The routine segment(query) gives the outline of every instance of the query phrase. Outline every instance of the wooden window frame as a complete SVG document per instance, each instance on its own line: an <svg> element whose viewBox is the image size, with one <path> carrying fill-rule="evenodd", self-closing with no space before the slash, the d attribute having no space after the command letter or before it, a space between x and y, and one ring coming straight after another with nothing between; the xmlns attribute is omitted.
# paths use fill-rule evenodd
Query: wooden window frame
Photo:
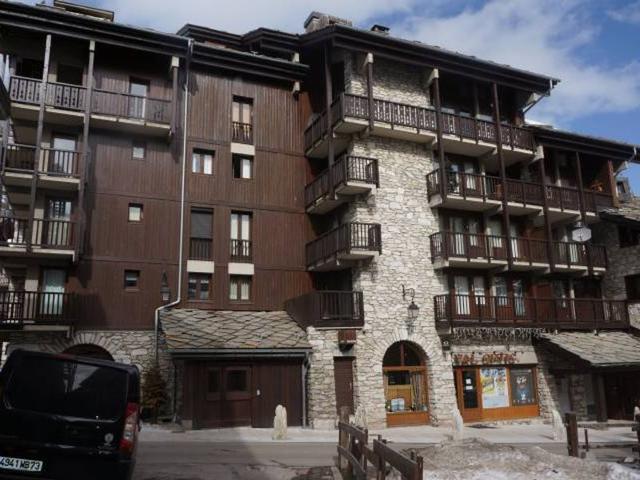
<svg viewBox="0 0 640 480"><path fill-rule="evenodd" d="M205 273L201 273L189 272L187 276L187 297L188 301L193 302L207 302L211 301L212 285L213 279L211 274ZM201 291L201 285L204 280L208 280L207 298L203 299L198 296ZM192 299L189 294L190 286L192 277L194 278L196 287L195 289L196 297Z"/></svg>
<svg viewBox="0 0 640 480"><path fill-rule="evenodd" d="M123 282L124 290L130 292L135 292L140 291L140 287L141 271L134 269L124 269ZM136 282L135 286L131 286L127 285L127 275L131 273L135 274L136 278Z"/></svg>
<svg viewBox="0 0 640 480"><path fill-rule="evenodd" d="M232 154L232 176L234 180L245 181L252 181L255 176L255 157L251 155L236 154ZM236 176L236 162L240 162L246 159L250 160L250 176L248 177ZM239 168L240 175L242 172L241 163L238 168Z"/></svg>
<svg viewBox="0 0 640 480"><path fill-rule="evenodd" d="M191 158L191 173L195 175L213 176L215 171L215 155L216 151L207 149L199 148L193 148ZM205 155L211 155L211 173L206 173L204 165L205 165L204 158ZM194 170L194 158L195 154L199 156L198 171Z"/></svg>
<svg viewBox="0 0 640 480"><path fill-rule="evenodd" d="M132 141L131 158L132 160L137 161L142 161L146 160L147 156L147 142L143 140L137 140L137 139ZM136 148L142 148L143 152L143 153L142 157L139 157L135 156L135 152Z"/></svg>
<svg viewBox="0 0 640 480"><path fill-rule="evenodd" d="M144 218L144 204L141 203L131 202L128 205L128 222L131 224L140 224L143 222ZM140 219L138 220L132 220L131 217L131 209L136 207L139 207L140 211Z"/></svg>
<svg viewBox="0 0 640 480"><path fill-rule="evenodd" d="M229 274L229 293L228 297L230 302L237 303L251 303L253 300L253 275L245 275ZM247 299L241 298L241 289L242 285L241 283L243 279L248 280L249 290L249 294ZM231 293L231 287L234 282L237 282L236 289L237 294L236 298L232 298Z"/></svg>

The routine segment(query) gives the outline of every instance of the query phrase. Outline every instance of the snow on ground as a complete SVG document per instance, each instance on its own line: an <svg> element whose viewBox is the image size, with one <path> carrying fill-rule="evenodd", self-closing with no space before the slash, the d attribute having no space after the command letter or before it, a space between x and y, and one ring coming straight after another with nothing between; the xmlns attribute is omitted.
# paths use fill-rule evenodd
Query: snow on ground
<svg viewBox="0 0 640 480"><path fill-rule="evenodd" d="M469 439L459 443L445 442L420 449L419 454L424 458L424 480L435 480L604 480L640 480L640 471L636 472L616 464L591 461L553 454L538 447L519 447L495 444L479 439Z"/></svg>

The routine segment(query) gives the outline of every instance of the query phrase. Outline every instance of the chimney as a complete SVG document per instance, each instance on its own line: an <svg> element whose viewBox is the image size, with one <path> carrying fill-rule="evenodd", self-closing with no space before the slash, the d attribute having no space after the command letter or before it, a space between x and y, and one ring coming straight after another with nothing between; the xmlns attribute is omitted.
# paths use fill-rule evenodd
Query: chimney
<svg viewBox="0 0 640 480"><path fill-rule="evenodd" d="M304 23L305 32L308 33L317 30L321 29L334 24L338 24L345 25L351 27L352 23L350 20L344 19L331 15L315 11L313 11L307 18Z"/></svg>
<svg viewBox="0 0 640 480"><path fill-rule="evenodd" d="M389 35L390 28L386 26L378 24L374 24L371 28L372 32L387 36Z"/></svg>

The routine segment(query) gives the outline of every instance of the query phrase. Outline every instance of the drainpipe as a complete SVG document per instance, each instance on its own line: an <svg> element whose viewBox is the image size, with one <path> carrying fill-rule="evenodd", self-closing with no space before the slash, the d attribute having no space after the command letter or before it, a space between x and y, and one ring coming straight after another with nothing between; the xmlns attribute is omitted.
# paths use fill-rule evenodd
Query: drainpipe
<svg viewBox="0 0 640 480"><path fill-rule="evenodd" d="M158 366L159 354L159 318L160 312L175 306L181 302L181 292L183 272L183 248L185 196L186 174L187 133L187 126L189 95L189 69L193 43L193 39L188 39L187 55L185 62L184 100L183 119L183 134L182 157L181 189L180 212L178 270L177 295L176 300L160 307L156 308L154 314L155 362Z"/></svg>
<svg viewBox="0 0 640 480"><path fill-rule="evenodd" d="M305 358L303 362L301 371L302 379L302 426L307 428L307 375L309 368L309 353L305 353Z"/></svg>

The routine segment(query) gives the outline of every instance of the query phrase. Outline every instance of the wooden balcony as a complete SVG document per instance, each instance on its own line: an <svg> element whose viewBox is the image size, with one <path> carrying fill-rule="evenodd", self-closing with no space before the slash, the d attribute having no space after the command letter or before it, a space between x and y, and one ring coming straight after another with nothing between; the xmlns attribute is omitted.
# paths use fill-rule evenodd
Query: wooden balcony
<svg viewBox="0 0 640 480"><path fill-rule="evenodd" d="M0 78L0 121L7 120L10 116L10 97L7 89L2 78Z"/></svg>
<svg viewBox="0 0 640 480"><path fill-rule="evenodd" d="M285 309L298 324L305 329L310 326L320 329L358 328L364 326L364 317L363 296L362 292L350 291L316 291L288 300L285 304Z"/></svg>
<svg viewBox="0 0 640 480"><path fill-rule="evenodd" d="M212 239L208 238L198 238L192 237L190 239L189 256L189 260L204 261L213 261L213 250Z"/></svg>
<svg viewBox="0 0 640 480"><path fill-rule="evenodd" d="M339 160L321 173L305 187L305 202L308 213L319 214L327 213L338 206L351 200L354 195L367 194L379 187L378 159L355 156L342 156Z"/></svg>
<svg viewBox="0 0 640 480"><path fill-rule="evenodd" d="M93 126L145 133L160 134L169 132L172 114L172 102L168 100L132 95L127 93L115 92L99 89L93 89L90 109ZM79 125L83 123L87 100L87 90L84 86L47 82L45 90L45 121L71 125ZM13 76L10 82L9 91L15 118L37 121L40 101L41 80L17 76Z"/></svg>
<svg viewBox="0 0 640 480"><path fill-rule="evenodd" d="M548 241L524 237L513 237L508 240L505 236L453 232L445 231L430 235L431 257L435 269L451 267L464 268L492 269L498 267L504 268L508 265L509 254L506 241L511 241L512 268L519 271L534 270L546 270L550 268ZM586 273L590 261L595 272L604 272L607 267L606 248L602 245L572 242L552 242L554 267L557 271Z"/></svg>
<svg viewBox="0 0 640 480"><path fill-rule="evenodd" d="M252 261L252 242L249 240L242 240L232 239L230 242L230 257L232 262L251 263Z"/></svg>
<svg viewBox="0 0 640 480"><path fill-rule="evenodd" d="M78 320L79 306L77 294L24 291L2 291L0 295L0 330L30 330L45 331L59 327L70 327Z"/></svg>
<svg viewBox="0 0 640 480"><path fill-rule="evenodd" d="M8 256L19 256L32 255L50 257L65 257L74 258L77 245L75 230L75 222L65 220L45 219L33 219L33 230L30 232L28 219L20 218L0 217L0 254Z"/></svg>
<svg viewBox="0 0 640 480"><path fill-rule="evenodd" d="M515 215L528 215L541 212L544 204L544 196L546 195L549 212L552 222L568 220L580 215L580 194L578 189L570 187L563 187L513 179L506 179L505 187L501 178L496 176L461 172L447 172L446 199L440 171L436 169L426 176L429 203L430 207L440 207L471 211L485 211L501 207L503 195L506 195L510 214ZM613 206L613 198L611 194L584 189L585 207L587 213L595 220L600 209Z"/></svg>
<svg viewBox="0 0 640 480"><path fill-rule="evenodd" d="M253 133L252 124L246 123L236 122L232 122L232 142L238 143L249 144L249 145L253 144Z"/></svg>
<svg viewBox="0 0 640 480"><path fill-rule="evenodd" d="M374 98L373 107L374 135L401 139L424 143L431 143L436 139L437 115L434 109L399 103ZM447 113L442 113L445 149L454 153L476 156L484 155L494 150L497 142L497 136L494 122ZM333 101L331 108L332 125L338 134L352 134L368 129L370 116L368 97L343 93ZM317 117L305 131L305 147L307 156L319 158L325 157L328 152L327 140L328 126L326 111ZM513 152L531 157L534 151L532 134L524 129L505 124L502 129L502 144L506 153ZM335 138L337 152L345 149L350 139L343 136Z"/></svg>
<svg viewBox="0 0 640 480"><path fill-rule="evenodd" d="M381 236L381 229L379 224L359 223L346 223L322 235L306 245L306 252L307 266L309 270L320 271L339 270L352 266L354 261L370 259L382 252Z"/></svg>
<svg viewBox="0 0 640 480"><path fill-rule="evenodd" d="M40 156L36 160L36 147L32 145L10 144L1 151L2 172L4 184L8 186L30 187L34 171L38 173L38 185L43 188L61 190L78 190L80 183L80 162L83 157L80 151L63 150L41 147Z"/></svg>
<svg viewBox="0 0 640 480"><path fill-rule="evenodd" d="M629 327L629 316L626 301L587 298L573 299L539 298L503 296L440 295L434 297L436 325L439 332L447 332L456 327L537 328L567 330L623 329Z"/></svg>

